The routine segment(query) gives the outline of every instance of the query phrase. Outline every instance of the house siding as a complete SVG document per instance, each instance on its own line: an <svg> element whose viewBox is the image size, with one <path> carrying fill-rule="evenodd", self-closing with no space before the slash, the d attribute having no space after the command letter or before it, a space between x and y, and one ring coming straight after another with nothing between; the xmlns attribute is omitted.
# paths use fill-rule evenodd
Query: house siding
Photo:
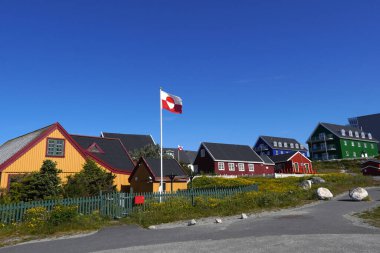
<svg viewBox="0 0 380 253"><path fill-rule="evenodd" d="M368 175L379 176L380 174L380 164L376 162L370 161L363 163L361 166L362 171L363 175Z"/></svg>
<svg viewBox="0 0 380 253"><path fill-rule="evenodd" d="M312 162L311 162L302 155L298 153L297 152L289 161L276 163L276 172L279 173L300 174L313 174L315 173L312 166ZM305 164L309 164L309 169L307 172ZM298 165L298 170L296 170L295 163L299 164Z"/></svg>
<svg viewBox="0 0 380 253"><path fill-rule="evenodd" d="M214 163L214 168L215 174L220 175L229 175L244 176L257 175L261 175L265 174L266 175L270 174L274 174L274 166L272 165L265 165L261 163L243 163L244 165L244 171L240 171L238 166L239 162L234 162L233 161L235 170L234 171L230 171L228 165L228 164L233 162L226 162L222 161L224 165L224 170L219 170L218 165L219 167L219 162L217 161L215 162ZM254 164L254 171L249 171L249 164Z"/></svg>

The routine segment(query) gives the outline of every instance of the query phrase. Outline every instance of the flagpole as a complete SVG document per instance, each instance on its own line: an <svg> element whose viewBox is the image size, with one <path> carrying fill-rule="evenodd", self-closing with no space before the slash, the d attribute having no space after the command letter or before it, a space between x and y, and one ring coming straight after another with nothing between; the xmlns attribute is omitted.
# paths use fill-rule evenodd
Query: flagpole
<svg viewBox="0 0 380 253"><path fill-rule="evenodd" d="M161 195L163 191L163 139L162 114L163 109L162 106L162 100L161 95L162 87L160 87L160 185L159 189L160 195L160 203L161 201Z"/></svg>

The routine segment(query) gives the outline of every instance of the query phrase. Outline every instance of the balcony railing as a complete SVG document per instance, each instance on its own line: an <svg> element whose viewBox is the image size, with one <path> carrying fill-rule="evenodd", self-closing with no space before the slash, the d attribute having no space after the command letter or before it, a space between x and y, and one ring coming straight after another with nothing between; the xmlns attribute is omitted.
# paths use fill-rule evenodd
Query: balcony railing
<svg viewBox="0 0 380 253"><path fill-rule="evenodd" d="M326 152L326 148L324 147L313 147L312 150L312 152ZM335 151L337 150L335 146L336 145L328 145L327 147L327 151Z"/></svg>
<svg viewBox="0 0 380 253"><path fill-rule="evenodd" d="M334 136L332 134L328 134L324 137L325 136L316 136L312 138L311 137L311 142L315 143L316 142L322 142L332 140L334 139Z"/></svg>

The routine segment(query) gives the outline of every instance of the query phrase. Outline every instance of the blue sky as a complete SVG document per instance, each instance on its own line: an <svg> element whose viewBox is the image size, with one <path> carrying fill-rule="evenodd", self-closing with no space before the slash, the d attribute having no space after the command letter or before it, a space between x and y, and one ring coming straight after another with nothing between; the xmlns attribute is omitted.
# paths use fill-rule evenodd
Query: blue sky
<svg viewBox="0 0 380 253"><path fill-rule="evenodd" d="M149 134L159 143L159 87L183 98L183 115L164 112L164 147L182 145L187 149L197 149L201 141L232 143L253 145L259 135L293 137L304 143L319 121L346 125L348 117L379 112L380 72L380 1L329 1L325 0L249 1L164 1L160 0L142 1L72 1L0 0L0 143L57 121L70 133L99 136L100 131Z"/></svg>

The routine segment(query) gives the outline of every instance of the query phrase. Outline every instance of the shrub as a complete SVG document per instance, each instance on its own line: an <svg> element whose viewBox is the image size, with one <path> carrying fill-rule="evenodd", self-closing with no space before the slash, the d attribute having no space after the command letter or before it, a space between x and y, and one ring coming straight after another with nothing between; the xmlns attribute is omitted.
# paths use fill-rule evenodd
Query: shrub
<svg viewBox="0 0 380 253"><path fill-rule="evenodd" d="M49 220L48 218L48 223L53 225L56 226L66 222L70 222L74 220L74 219L78 214L77 209L78 211L78 207L76 206L68 206L56 205L52 210L50 213Z"/></svg>
<svg viewBox="0 0 380 253"><path fill-rule="evenodd" d="M24 223L26 227L27 230L32 233L38 232L46 223L49 217L49 214L46 208L42 207L35 207L27 210L24 215Z"/></svg>
<svg viewBox="0 0 380 253"><path fill-rule="evenodd" d="M116 176L109 172L107 172L98 166L94 161L89 159L83 166L83 170L76 174L68 177L67 183L64 187L64 192L67 197L84 197L100 195L99 194L100 191L106 192L110 192L115 191L116 187L113 185L113 181Z"/></svg>

